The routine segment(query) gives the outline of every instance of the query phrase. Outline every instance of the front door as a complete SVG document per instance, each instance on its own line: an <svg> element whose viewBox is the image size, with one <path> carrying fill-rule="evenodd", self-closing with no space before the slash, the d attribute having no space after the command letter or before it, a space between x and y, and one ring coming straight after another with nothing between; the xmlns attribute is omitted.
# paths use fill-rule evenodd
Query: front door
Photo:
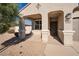
<svg viewBox="0 0 79 59"><path fill-rule="evenodd" d="M57 28L57 21L51 21L50 24L50 34L53 36L57 36L58 33Z"/></svg>

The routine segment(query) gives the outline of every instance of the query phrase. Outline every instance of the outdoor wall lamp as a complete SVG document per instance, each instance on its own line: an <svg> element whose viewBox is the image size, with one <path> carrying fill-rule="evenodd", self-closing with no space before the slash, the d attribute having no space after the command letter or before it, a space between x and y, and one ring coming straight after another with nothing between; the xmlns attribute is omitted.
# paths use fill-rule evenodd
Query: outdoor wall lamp
<svg viewBox="0 0 79 59"><path fill-rule="evenodd" d="M71 19L71 13L67 13L65 17L65 21L66 23L70 23L71 22L70 17Z"/></svg>
<svg viewBox="0 0 79 59"><path fill-rule="evenodd" d="M39 11L40 6L41 7L40 3L37 3L36 7Z"/></svg>

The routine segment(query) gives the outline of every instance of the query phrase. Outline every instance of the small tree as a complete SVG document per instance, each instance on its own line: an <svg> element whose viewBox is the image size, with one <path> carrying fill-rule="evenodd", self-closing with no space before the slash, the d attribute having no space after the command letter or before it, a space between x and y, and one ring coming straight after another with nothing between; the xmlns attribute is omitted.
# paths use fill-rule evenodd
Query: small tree
<svg viewBox="0 0 79 59"><path fill-rule="evenodd" d="M16 17L18 14L18 4L12 3L14 4L10 3L3 3L1 4L0 5L0 33L6 32L9 28L10 27L15 23Z"/></svg>

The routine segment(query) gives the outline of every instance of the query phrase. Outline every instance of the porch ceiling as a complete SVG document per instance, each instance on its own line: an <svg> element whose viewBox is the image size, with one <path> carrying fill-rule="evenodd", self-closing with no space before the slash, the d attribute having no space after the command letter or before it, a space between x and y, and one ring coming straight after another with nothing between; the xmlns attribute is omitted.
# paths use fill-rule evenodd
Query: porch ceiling
<svg viewBox="0 0 79 59"><path fill-rule="evenodd" d="M31 15L25 16L23 17L24 19L27 18L34 20L41 19L41 15L39 14L35 14Z"/></svg>
<svg viewBox="0 0 79 59"><path fill-rule="evenodd" d="M51 18L53 17L57 17L61 15L63 12L61 11L52 11L54 12L49 12L48 16Z"/></svg>

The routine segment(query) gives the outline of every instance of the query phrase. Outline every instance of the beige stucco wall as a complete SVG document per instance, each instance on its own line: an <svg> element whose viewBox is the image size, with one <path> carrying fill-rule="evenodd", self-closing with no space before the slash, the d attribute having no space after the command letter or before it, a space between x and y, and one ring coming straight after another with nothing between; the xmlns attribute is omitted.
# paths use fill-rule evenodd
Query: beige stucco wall
<svg viewBox="0 0 79 59"><path fill-rule="evenodd" d="M73 8L77 6L77 3L40 3L39 11L37 8L36 7L37 3L31 3L29 6L20 12L21 14L26 15L36 14L40 13L40 11L44 11L41 9L45 9L49 11L48 12L52 11L61 10L65 12L72 12Z"/></svg>
<svg viewBox="0 0 79 59"><path fill-rule="evenodd" d="M32 3L30 5L20 12L20 15L21 13L23 17L24 16L35 14L38 14L38 11L36 7L36 4Z"/></svg>
<svg viewBox="0 0 79 59"><path fill-rule="evenodd" d="M40 3L39 11L36 7L37 4L35 3L31 3L29 6L19 13L22 14L24 15L22 16L25 16L35 14L41 14L42 12L42 14L46 12L48 13L52 11L56 11L60 10L64 12L64 20L65 20L65 15L68 13L72 13L72 12L75 6L76 8L77 4L78 3ZM72 28L72 23L70 24L66 24L65 21L64 21L64 29L67 30L71 30Z"/></svg>
<svg viewBox="0 0 79 59"><path fill-rule="evenodd" d="M33 3L31 4L26 8L24 10L20 12L20 14L24 14L22 16L32 15L32 14L41 14L42 17L42 30L44 31L41 33L46 36L41 36L45 38L44 40L48 40L46 39L47 38L48 34L47 34L48 32L47 31L48 31L48 13L53 11L59 11L60 10L64 12L64 19L63 19L63 24L62 23L61 17L60 20L58 20L59 21L59 24L58 25L59 25L59 29L64 29L64 31L60 31L58 32L59 34L61 39L64 40L64 42L65 44L72 44L72 42L73 40L72 39L73 39L73 33L74 31L73 31L73 19L72 19L73 17L70 18L70 20L71 22L70 23L67 23L65 21L66 19L65 17L68 13L71 13L71 17L73 13L72 13L73 9L78 5L77 3L40 3L39 10L36 7L38 5L36 3ZM77 27L78 25L76 25ZM64 28L61 28L64 27ZM64 33L62 34L62 33ZM63 26L62 26L63 25ZM64 38L64 39L63 39Z"/></svg>
<svg viewBox="0 0 79 59"><path fill-rule="evenodd" d="M73 37L74 41L79 41L79 19L73 19L73 29L75 32ZM74 13L73 16L74 17L79 17L79 11L78 11Z"/></svg>
<svg viewBox="0 0 79 59"><path fill-rule="evenodd" d="M64 41L64 36L63 32L64 28L64 15L62 13L58 18L58 32L59 38L60 38L63 43Z"/></svg>

